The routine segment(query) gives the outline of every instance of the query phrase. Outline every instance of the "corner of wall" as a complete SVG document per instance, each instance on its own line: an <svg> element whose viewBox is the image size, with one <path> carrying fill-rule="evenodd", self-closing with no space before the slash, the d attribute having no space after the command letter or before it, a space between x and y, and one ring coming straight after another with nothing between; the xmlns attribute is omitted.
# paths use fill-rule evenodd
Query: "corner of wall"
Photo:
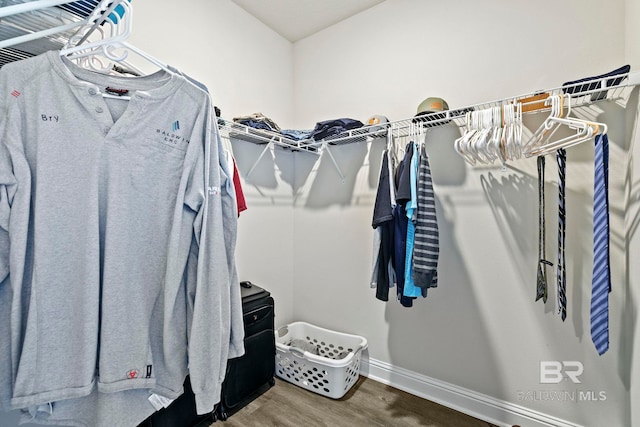
<svg viewBox="0 0 640 427"><path fill-rule="evenodd" d="M640 215L640 171L633 161L640 156L640 143L636 140L640 137L637 133L640 108L637 89L633 111L633 118L630 111L629 118L634 125L629 141L628 162L628 171L625 183L625 238L628 271L627 292L625 304L625 319L624 324L632 331L629 346L630 380L629 401L631 427L640 427L640 408L632 403L640 400L640 362L637 357L640 353L640 328L638 322L638 313L640 306L640 293L638 287L640 280L640 268L636 263L630 261L640 256L640 236L637 232L638 222Z"/></svg>
<svg viewBox="0 0 640 427"><path fill-rule="evenodd" d="M630 419L632 427L640 427L640 408L632 403L640 401L640 362L638 358L640 354L640 328L638 324L638 312L640 308L640 291L638 291L638 283L640 279L640 268L634 263L629 261L637 258L640 254L640 236L635 232L637 218L640 214L638 196L640 192L640 172L634 162L640 155L640 144L637 140L638 115L640 111L640 103L637 108L633 109L633 117L629 114L629 118L635 124L630 139L628 166L628 175L625 185L626 198L625 203L625 222L628 265L628 296L627 303L629 320L634 333L630 350L631 367L630 372L630 390L629 395ZM633 0L625 0L625 60L634 69L640 66L640 33L638 33L636 24L640 18L640 4Z"/></svg>

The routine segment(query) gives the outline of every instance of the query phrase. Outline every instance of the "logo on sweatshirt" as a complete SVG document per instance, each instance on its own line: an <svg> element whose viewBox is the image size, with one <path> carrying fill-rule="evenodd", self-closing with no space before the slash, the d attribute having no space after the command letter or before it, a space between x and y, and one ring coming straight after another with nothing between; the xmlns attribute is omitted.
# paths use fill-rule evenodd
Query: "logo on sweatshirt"
<svg viewBox="0 0 640 427"><path fill-rule="evenodd" d="M190 141L184 134L180 132L180 124L178 119L169 125L171 130L158 128L157 127L156 132L157 138L153 138L163 144L186 151L186 147Z"/></svg>
<svg viewBox="0 0 640 427"><path fill-rule="evenodd" d="M14 90L11 92L11 96L16 97L16 98L20 96L21 94L22 93L16 90Z"/></svg>
<svg viewBox="0 0 640 427"><path fill-rule="evenodd" d="M138 378L139 374L139 372L137 369L133 369L129 371L126 374L127 379L134 379Z"/></svg>

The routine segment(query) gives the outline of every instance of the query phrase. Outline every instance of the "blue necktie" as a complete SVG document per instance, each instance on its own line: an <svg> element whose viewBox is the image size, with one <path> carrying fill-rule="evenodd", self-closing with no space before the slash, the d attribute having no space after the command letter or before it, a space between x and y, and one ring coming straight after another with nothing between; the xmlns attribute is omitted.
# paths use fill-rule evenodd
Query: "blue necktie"
<svg viewBox="0 0 640 427"><path fill-rule="evenodd" d="M566 150L560 148L557 152L558 171L559 177L558 184L559 200L558 223L558 261L557 266L558 302L559 312L563 321L566 319L566 309L567 305L566 292L565 243L565 235L566 225L565 220L566 216L565 199L565 192Z"/></svg>
<svg viewBox="0 0 640 427"><path fill-rule="evenodd" d="M599 356L609 349L609 333L608 328L609 318L608 295L611 289L609 254L609 218L608 195L608 138L606 134L596 136L595 147L594 205L593 220L594 258L593 267L591 309L590 313L591 321L591 336Z"/></svg>

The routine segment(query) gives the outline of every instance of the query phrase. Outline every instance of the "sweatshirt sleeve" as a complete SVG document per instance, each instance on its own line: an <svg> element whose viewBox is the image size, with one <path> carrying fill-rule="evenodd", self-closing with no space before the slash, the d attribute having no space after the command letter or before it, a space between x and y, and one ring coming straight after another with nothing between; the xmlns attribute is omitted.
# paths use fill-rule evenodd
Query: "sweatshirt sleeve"
<svg viewBox="0 0 640 427"><path fill-rule="evenodd" d="M4 143L0 142L0 283L2 283L9 273L9 220L11 208L14 196L17 189L17 182L13 172L13 168L10 156L9 151Z"/></svg>
<svg viewBox="0 0 640 427"><path fill-rule="evenodd" d="M222 214L223 229L227 259L227 267L230 279L229 304L230 331L229 350L226 358L234 358L244 356L244 328L241 293L238 274L235 261L235 252L237 239L238 219L238 207L236 189L234 181L234 164L229 161L229 156L223 155L219 156L222 194ZM217 143L219 153L224 153L219 133L215 132L212 137ZM226 359L223 368L226 372Z"/></svg>
<svg viewBox="0 0 640 427"><path fill-rule="evenodd" d="M5 142L6 137L5 132L7 119L6 102L3 98L5 95L5 81L6 77L3 72L0 76L0 283L2 283L9 273L9 215L13 197L16 187L16 183L11 162L10 154Z"/></svg>
<svg viewBox="0 0 640 427"><path fill-rule="evenodd" d="M9 403L12 396L12 369L10 345L11 339L11 305L12 295L9 280L9 235L8 230L10 209L14 192L16 187L6 147L0 141L0 340L3 344L0 350L0 410L9 410Z"/></svg>
<svg viewBox="0 0 640 427"><path fill-rule="evenodd" d="M188 342L188 366L191 383L196 399L196 409L198 414L210 413L220 398L221 385L224 378L225 359L228 352L230 336L230 317L228 308L230 297L230 279L222 218L222 203L221 176L219 172L219 159L218 146L211 138L211 127L209 127L204 142L202 173L194 177L201 187L196 189L203 199L193 225L194 237L197 243L197 257L195 277L191 277L189 285L192 300L188 302L192 305Z"/></svg>

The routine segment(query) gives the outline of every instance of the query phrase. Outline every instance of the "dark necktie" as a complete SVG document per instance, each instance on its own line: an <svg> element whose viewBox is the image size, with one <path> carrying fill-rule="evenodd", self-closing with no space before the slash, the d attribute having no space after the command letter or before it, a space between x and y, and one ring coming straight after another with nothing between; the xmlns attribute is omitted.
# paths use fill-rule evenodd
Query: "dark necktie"
<svg viewBox="0 0 640 427"><path fill-rule="evenodd" d="M558 182L559 201L558 220L558 257L557 272L558 294L558 302L559 312L563 321L566 319L566 310L567 306L566 291L565 240L566 220L565 199L565 187L566 155L566 150L560 148L556 154L558 166L558 173L559 177Z"/></svg>
<svg viewBox="0 0 640 427"><path fill-rule="evenodd" d="M596 136L595 146L594 207L593 219L594 237L594 255L592 285L592 293L590 314L591 320L591 336L599 356L609 349L609 333L608 329L609 317L608 295L611 290L609 254L609 219L608 196L608 138L606 134Z"/></svg>
<svg viewBox="0 0 640 427"><path fill-rule="evenodd" d="M552 266L553 264L545 259L546 258L545 241L545 204L544 187L545 157L540 155L537 159L539 192L539 257L537 275L536 302L541 298L545 304L547 300L548 294L546 271L545 265L549 265Z"/></svg>

